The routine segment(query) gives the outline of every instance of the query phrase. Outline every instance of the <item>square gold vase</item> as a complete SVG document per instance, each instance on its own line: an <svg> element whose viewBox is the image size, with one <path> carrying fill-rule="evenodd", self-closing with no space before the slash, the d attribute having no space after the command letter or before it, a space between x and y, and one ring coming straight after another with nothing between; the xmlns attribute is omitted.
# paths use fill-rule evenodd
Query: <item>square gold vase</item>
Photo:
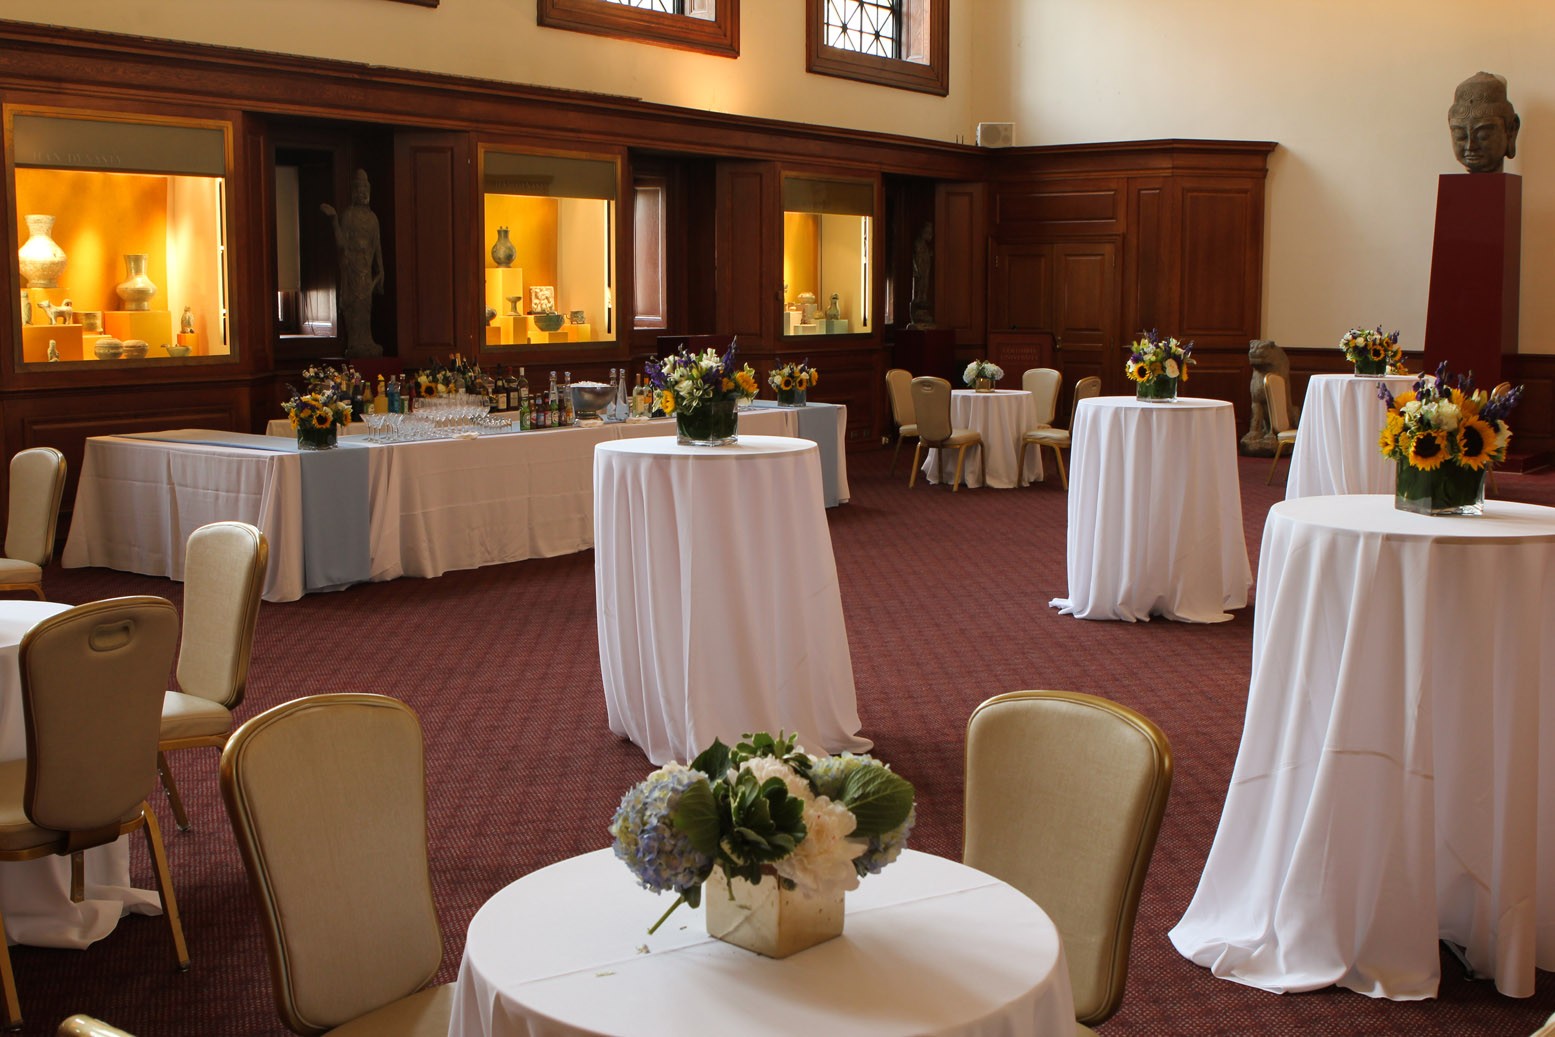
<svg viewBox="0 0 1555 1037"><path fill-rule="evenodd" d="M772 958L783 958L841 935L844 923L845 894L842 890L830 895L809 895L800 891L783 889L775 875L766 876L755 886L738 877L730 883L716 866L703 888L703 902L708 933L713 937Z"/></svg>

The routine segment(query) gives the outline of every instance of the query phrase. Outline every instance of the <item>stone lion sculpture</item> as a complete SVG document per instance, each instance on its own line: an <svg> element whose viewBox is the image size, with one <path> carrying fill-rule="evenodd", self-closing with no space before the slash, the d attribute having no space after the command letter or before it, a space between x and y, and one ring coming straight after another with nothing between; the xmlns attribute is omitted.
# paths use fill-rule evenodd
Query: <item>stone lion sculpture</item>
<svg viewBox="0 0 1555 1037"><path fill-rule="evenodd" d="M1290 363L1286 352L1272 340L1250 340L1249 359L1253 370L1250 383L1251 417L1247 434L1240 440L1240 453L1249 456L1274 456L1277 439L1270 420L1265 378L1270 373L1278 374L1285 379L1288 391L1290 383ZM1293 428L1297 420L1297 410L1293 402L1290 406L1289 420Z"/></svg>

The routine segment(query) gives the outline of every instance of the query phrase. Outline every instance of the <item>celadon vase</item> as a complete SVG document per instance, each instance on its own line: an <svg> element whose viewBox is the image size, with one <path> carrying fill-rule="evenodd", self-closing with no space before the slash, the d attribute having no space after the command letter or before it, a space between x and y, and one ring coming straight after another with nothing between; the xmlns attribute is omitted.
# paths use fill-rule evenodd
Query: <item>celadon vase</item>
<svg viewBox="0 0 1555 1037"><path fill-rule="evenodd" d="M510 240L509 227L502 226L497 229L497 238L490 250L490 255L498 268L509 268L516 256L516 248Z"/></svg>
<svg viewBox="0 0 1555 1037"><path fill-rule="evenodd" d="M116 286L116 292L124 304L124 309L128 311L147 311L150 307L150 301L157 293L157 287L146 274L147 254L124 254L127 278Z"/></svg>
<svg viewBox="0 0 1555 1037"><path fill-rule="evenodd" d="M813 895L783 888L776 874L765 875L755 886L739 877L729 881L720 868L715 867L703 886L702 897L708 934L712 937L771 958L784 958L841 935L844 927L845 894L841 889L831 894Z"/></svg>
<svg viewBox="0 0 1555 1037"><path fill-rule="evenodd" d="M30 236L19 250L19 269L31 288L58 288L58 280L67 263L66 252L50 237L56 220L53 215L29 214L24 217Z"/></svg>

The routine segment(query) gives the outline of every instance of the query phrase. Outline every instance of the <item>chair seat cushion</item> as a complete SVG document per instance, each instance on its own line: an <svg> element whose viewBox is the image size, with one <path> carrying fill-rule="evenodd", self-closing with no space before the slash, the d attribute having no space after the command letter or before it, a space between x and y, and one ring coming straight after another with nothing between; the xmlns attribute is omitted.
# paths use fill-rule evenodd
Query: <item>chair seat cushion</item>
<svg viewBox="0 0 1555 1037"><path fill-rule="evenodd" d="M0 584L31 583L42 583L43 570L37 565L29 562L14 559L0 558Z"/></svg>
<svg viewBox="0 0 1555 1037"><path fill-rule="evenodd" d="M450 1023L454 988L450 983L428 988L361 1016L328 1032L328 1037L447 1037Z"/></svg>
<svg viewBox="0 0 1555 1037"><path fill-rule="evenodd" d="M914 437L918 436L918 429L916 423L910 423L899 427L899 436L904 437Z"/></svg>
<svg viewBox="0 0 1555 1037"><path fill-rule="evenodd" d="M1293 430L1282 431L1277 433L1277 438L1278 442L1293 443L1297 440L1297 432Z"/></svg>
<svg viewBox="0 0 1555 1037"><path fill-rule="evenodd" d="M230 733L233 723L232 713L222 705L200 697L170 690L165 694L162 715L160 738L165 741L189 738L218 737Z"/></svg>
<svg viewBox="0 0 1555 1037"><path fill-rule="evenodd" d="M0 851L15 851L64 843L60 832L35 826L26 816L23 805L27 760L20 759L0 762ZM138 802L120 821L121 825L140 815Z"/></svg>
<svg viewBox="0 0 1555 1037"><path fill-rule="evenodd" d="M1023 442L1064 447L1070 447L1070 435L1069 430L1049 427L1029 430L1023 434Z"/></svg>
<svg viewBox="0 0 1555 1037"><path fill-rule="evenodd" d="M981 443L980 433L975 430L963 428L953 428L949 437L942 441L931 443L925 440L925 445L937 448L956 448Z"/></svg>

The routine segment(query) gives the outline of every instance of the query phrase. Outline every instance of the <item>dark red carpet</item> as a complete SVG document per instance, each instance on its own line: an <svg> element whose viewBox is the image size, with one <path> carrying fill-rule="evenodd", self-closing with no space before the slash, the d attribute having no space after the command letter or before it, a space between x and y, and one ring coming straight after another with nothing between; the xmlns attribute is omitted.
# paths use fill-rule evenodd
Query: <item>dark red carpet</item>
<svg viewBox="0 0 1555 1037"><path fill-rule="evenodd" d="M1239 739L1248 680L1252 608L1217 626L1084 622L1060 616L1045 603L1065 592L1065 496L1054 483L1017 491L960 491L886 477L889 451L849 455L853 502L830 513L864 730L880 754L918 786L916 849L959 856L963 727L973 706L997 692L1037 688L1085 690L1127 703L1155 719L1174 742L1177 778L1141 905L1125 1007L1101 1029L1106 1035L1235 1034L1528 1035L1555 1007L1555 976L1541 974L1536 998L1508 1000L1444 959L1441 997L1431 1002L1394 1003L1336 990L1280 997L1219 980L1178 956L1165 936L1188 902L1212 839ZM421 716L427 742L433 872L446 949L440 980L455 978L468 920L493 891L539 866L608 844L605 826L624 789L652 768L636 748L611 736L606 726L594 623L592 553L372 586L262 608L249 693L239 719L298 695L345 690L385 693L407 700ZM87 952L12 948L28 1033L47 1034L72 1011L91 1012L141 1036L285 1034L272 1004L261 932L216 786L215 751L180 752L173 759L196 829L180 834L158 799L192 958L189 973L174 973L161 919L132 917ZM181 596L177 583L98 570L54 568L45 577L52 600L75 603L129 592ZM1266 488L1267 461L1242 461L1246 529L1254 567L1265 511L1283 496L1283 474ZM1555 505L1555 475L1503 475L1502 496ZM152 884L138 841L134 866L138 885Z"/></svg>

